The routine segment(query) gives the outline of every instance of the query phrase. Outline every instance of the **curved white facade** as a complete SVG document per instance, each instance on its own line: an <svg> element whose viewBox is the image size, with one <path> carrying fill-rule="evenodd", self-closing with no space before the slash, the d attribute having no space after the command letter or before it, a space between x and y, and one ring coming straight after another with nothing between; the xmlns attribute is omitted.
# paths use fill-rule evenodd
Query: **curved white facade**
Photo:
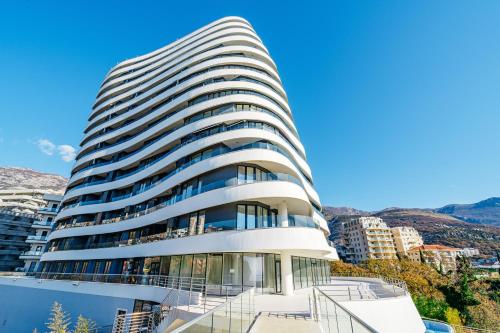
<svg viewBox="0 0 500 333"><path fill-rule="evenodd" d="M250 253L255 257L271 254L280 264L281 272L275 276L281 280L275 292L291 293L291 256L307 257L311 265L320 265L320 260L336 259L336 252L327 243L328 227L320 212L320 201L314 187L304 148L299 139L288 102L274 63L262 42L248 22L240 17L226 17L210 24L154 52L122 62L109 71L97 95L60 211L56 218L57 228L49 237L49 252L43 255L44 270L64 272L122 273L124 268L132 266L141 273L153 271L151 261L160 256L177 256L197 254Z"/></svg>

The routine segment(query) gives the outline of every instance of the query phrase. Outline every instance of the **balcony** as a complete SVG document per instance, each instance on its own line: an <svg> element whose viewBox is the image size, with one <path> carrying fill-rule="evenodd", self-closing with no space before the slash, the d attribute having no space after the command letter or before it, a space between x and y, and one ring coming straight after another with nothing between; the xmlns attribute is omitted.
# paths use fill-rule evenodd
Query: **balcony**
<svg viewBox="0 0 500 333"><path fill-rule="evenodd" d="M44 221L37 220L33 222L33 228L44 228L51 229L52 227L52 223L54 222Z"/></svg>
<svg viewBox="0 0 500 333"><path fill-rule="evenodd" d="M47 242L47 236L37 235L29 235L26 240L27 243L34 242L32 243L36 243L38 242L43 243Z"/></svg>
<svg viewBox="0 0 500 333"><path fill-rule="evenodd" d="M39 211L41 213L55 213L53 214L57 213L57 207L53 208L54 207L42 207L44 208L40 208Z"/></svg>
<svg viewBox="0 0 500 333"><path fill-rule="evenodd" d="M170 229L166 231L154 234L143 236L139 238L134 238L88 244L68 245L64 248L59 248L56 246L49 248L48 252L68 250L94 249L98 248L121 247L135 245L144 244L171 239L175 239L211 233L239 230L270 229L277 228L307 228L318 229L318 225L314 221L312 217L308 216L293 214L288 214L288 220L289 224L285 227L280 224L274 223L270 220L265 222L263 221L256 221L256 225L239 228L237 219L219 220L204 224L204 229L196 233L193 229L190 233L189 227ZM83 222L87 225L94 225L94 222ZM328 244L333 247L331 243Z"/></svg>
<svg viewBox="0 0 500 333"><path fill-rule="evenodd" d="M22 252L19 258L22 259L39 259L40 257L43 253L43 251L24 251L26 252Z"/></svg>

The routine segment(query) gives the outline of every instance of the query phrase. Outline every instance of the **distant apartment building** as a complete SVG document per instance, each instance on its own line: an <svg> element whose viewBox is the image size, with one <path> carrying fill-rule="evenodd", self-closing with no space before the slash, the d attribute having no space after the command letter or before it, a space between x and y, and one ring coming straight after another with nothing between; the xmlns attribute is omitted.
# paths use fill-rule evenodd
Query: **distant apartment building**
<svg viewBox="0 0 500 333"><path fill-rule="evenodd" d="M43 196L47 191L39 189L25 189L10 189L0 190L0 209L4 209L16 212L19 212L29 214L35 214L39 208L45 205L45 201L43 200Z"/></svg>
<svg viewBox="0 0 500 333"><path fill-rule="evenodd" d="M29 234L32 225L36 218L35 214L30 214L4 209L0 209L0 271L12 271L25 264L19 257L22 252L27 250L30 246L26 243L26 239Z"/></svg>
<svg viewBox="0 0 500 333"><path fill-rule="evenodd" d="M411 227L392 227L391 230L393 237L397 253L403 255L407 255L407 251L412 248L417 247L423 245L423 239L415 228Z"/></svg>
<svg viewBox="0 0 500 333"><path fill-rule="evenodd" d="M459 250L459 255L466 257L472 257L480 255L480 253L478 249L474 248L464 248Z"/></svg>
<svg viewBox="0 0 500 333"><path fill-rule="evenodd" d="M51 194L44 194L43 199L46 204L38 210L38 219L35 219L31 227L30 235L27 235L26 242L30 248L21 254L20 259L24 260L24 272L31 272L36 271L41 256L46 249L47 239L53 228L55 217L58 211L59 205L63 196Z"/></svg>
<svg viewBox="0 0 500 333"><path fill-rule="evenodd" d="M423 262L436 268L442 270L443 274L452 271L452 272L456 271L456 259L459 249L447 247L447 246L438 245L432 244L434 245L424 245L418 246L408 250L408 256L412 261L417 262Z"/></svg>
<svg viewBox="0 0 500 333"><path fill-rule="evenodd" d="M396 259L396 250L391 230L382 219L375 217L358 217L342 223L342 241L343 255L346 261L354 263L358 263L370 259Z"/></svg>

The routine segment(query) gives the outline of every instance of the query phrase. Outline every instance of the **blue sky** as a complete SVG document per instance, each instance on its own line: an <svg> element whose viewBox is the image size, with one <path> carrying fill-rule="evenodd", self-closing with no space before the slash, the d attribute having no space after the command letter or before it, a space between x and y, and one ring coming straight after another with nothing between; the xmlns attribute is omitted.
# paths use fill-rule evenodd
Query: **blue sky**
<svg viewBox="0 0 500 333"><path fill-rule="evenodd" d="M11 1L3 4L0 13L0 99L0 165L21 166L68 176L71 168L72 147L77 148L98 87L109 68L122 60L154 50L222 16L241 15L252 23L278 65L302 140L306 147L316 187L324 204L374 210L390 206L411 207L437 207L447 203L469 203L500 194L500 1L348 1L301 2L265 1L184 1L173 4L169 1L72 1Z"/></svg>

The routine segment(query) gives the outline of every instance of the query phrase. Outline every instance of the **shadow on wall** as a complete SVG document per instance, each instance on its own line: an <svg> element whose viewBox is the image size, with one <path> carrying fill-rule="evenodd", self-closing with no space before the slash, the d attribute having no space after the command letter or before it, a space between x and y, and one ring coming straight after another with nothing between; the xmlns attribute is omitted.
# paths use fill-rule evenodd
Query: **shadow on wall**
<svg viewBox="0 0 500 333"><path fill-rule="evenodd" d="M118 308L127 310L127 312L132 312L134 303L131 299L66 292L22 287L0 285L0 292L1 298L5 301L0 302L0 332L31 332L36 328L38 332L46 332L47 328L46 324L51 314L51 309L55 301L63 305L64 311L71 315L70 320L74 325L76 323L79 315L89 318L96 322L97 326L101 326L112 325Z"/></svg>

